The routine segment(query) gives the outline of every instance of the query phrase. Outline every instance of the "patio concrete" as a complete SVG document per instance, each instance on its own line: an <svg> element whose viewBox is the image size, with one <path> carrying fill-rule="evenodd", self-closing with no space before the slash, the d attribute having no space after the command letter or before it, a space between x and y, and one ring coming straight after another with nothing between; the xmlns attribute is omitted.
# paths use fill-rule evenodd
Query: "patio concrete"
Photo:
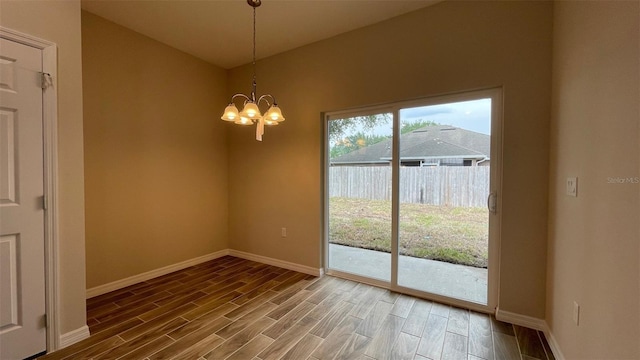
<svg viewBox="0 0 640 360"><path fill-rule="evenodd" d="M483 304L487 304L487 269L480 268L406 256L399 256L398 285L427 292L465 300ZM391 257L389 253L333 244L329 244L329 268L336 270L386 281L390 281L391 273Z"/></svg>

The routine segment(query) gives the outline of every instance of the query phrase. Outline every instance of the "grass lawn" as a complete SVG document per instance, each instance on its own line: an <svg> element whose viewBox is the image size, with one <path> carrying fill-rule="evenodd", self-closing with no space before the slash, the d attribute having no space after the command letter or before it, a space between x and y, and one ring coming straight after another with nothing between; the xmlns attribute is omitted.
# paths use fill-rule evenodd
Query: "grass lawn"
<svg viewBox="0 0 640 360"><path fill-rule="evenodd" d="M488 250L488 211L484 208L470 208L438 206L419 204L400 204L400 254L478 267L486 267ZM391 244L391 202L387 201L332 197L330 201L329 218L329 238L330 243L381 251L390 252Z"/></svg>

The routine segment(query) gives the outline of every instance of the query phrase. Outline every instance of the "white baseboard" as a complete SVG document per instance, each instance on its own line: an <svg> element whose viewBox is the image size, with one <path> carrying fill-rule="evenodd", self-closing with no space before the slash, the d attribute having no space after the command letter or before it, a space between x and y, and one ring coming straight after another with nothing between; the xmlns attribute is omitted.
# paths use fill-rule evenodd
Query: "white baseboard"
<svg viewBox="0 0 640 360"><path fill-rule="evenodd" d="M546 322L542 319L532 317L515 313L501 310L497 307L495 316L497 320L525 327L532 329L539 330L543 331L546 326Z"/></svg>
<svg viewBox="0 0 640 360"><path fill-rule="evenodd" d="M270 265L307 274L318 277L323 276L324 272L322 268L315 268L281 260L263 256L240 251L236 250L230 249L228 254L231 256L237 257Z"/></svg>
<svg viewBox="0 0 640 360"><path fill-rule="evenodd" d="M556 360L564 360L566 359L560 349L559 345L549 327L547 323L545 321L543 332L551 349Z"/></svg>
<svg viewBox="0 0 640 360"><path fill-rule="evenodd" d="M196 265L208 261L224 256L229 255L229 249L225 249L216 252L170 265L126 278L88 289L87 290L87 298L90 298L123 288L134 284L148 280Z"/></svg>
<svg viewBox="0 0 640 360"><path fill-rule="evenodd" d="M272 258L240 251L229 249L225 249L216 252L153 270L109 283L88 289L87 290L87 298L91 298L135 284L177 271L208 261L224 256L229 255L291 270L315 276L323 276L324 272L322 268L315 268Z"/></svg>
<svg viewBox="0 0 640 360"><path fill-rule="evenodd" d="M555 338L551 332L545 320L515 313L502 310L498 308L495 315L497 320L541 331L543 332L552 351L554 356L557 360L565 360L565 359Z"/></svg>
<svg viewBox="0 0 640 360"><path fill-rule="evenodd" d="M59 346L58 350L76 343L89 337L90 335L89 327L87 325L61 335L59 339Z"/></svg>

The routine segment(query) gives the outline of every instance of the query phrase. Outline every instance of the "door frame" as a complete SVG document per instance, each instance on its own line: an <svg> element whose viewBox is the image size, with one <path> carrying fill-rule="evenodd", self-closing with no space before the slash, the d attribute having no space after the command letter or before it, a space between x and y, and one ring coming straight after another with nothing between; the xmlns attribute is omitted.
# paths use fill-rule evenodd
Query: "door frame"
<svg viewBox="0 0 640 360"><path fill-rule="evenodd" d="M0 26L0 38L32 47L41 50L42 56L42 70L47 76L49 84L42 92L43 114L42 112L43 131L44 194L45 198L44 224L45 268L45 287L47 352L56 351L60 347L59 304L59 244L58 221L58 177L57 106L57 47L55 43Z"/></svg>
<svg viewBox="0 0 640 360"><path fill-rule="evenodd" d="M502 212L502 196L503 108L503 88L498 86L430 96L412 100L400 101L374 106L322 113L323 129L322 137L323 151L321 159L323 176L322 199L323 212L322 237L324 273L385 288L395 291L481 312L494 313L499 305L501 224ZM397 285L398 273L399 185L400 167L398 156L400 149L400 121L399 114L401 109L419 106L425 106L476 99L484 97L491 98L491 153L490 194L494 194L496 213L489 212L489 236L488 253L489 257L487 299L486 305L412 289ZM329 185L328 171L329 165L328 151L329 147L328 130L329 120L334 119L383 112L393 113L393 124L392 191L391 278L389 282L329 269L328 225L329 211L328 207Z"/></svg>

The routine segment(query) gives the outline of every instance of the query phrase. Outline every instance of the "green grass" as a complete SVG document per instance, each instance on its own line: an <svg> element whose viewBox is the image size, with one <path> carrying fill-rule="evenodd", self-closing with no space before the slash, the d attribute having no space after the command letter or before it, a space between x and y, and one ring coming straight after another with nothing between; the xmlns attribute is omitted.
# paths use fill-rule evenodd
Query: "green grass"
<svg viewBox="0 0 640 360"><path fill-rule="evenodd" d="M488 227L488 211L483 208L470 208L437 206L418 204L400 204L400 217L399 230L400 254L478 267L487 267ZM345 198L331 198L329 213L329 241L333 243L368 249L389 252L391 248L391 201L368 200Z"/></svg>

